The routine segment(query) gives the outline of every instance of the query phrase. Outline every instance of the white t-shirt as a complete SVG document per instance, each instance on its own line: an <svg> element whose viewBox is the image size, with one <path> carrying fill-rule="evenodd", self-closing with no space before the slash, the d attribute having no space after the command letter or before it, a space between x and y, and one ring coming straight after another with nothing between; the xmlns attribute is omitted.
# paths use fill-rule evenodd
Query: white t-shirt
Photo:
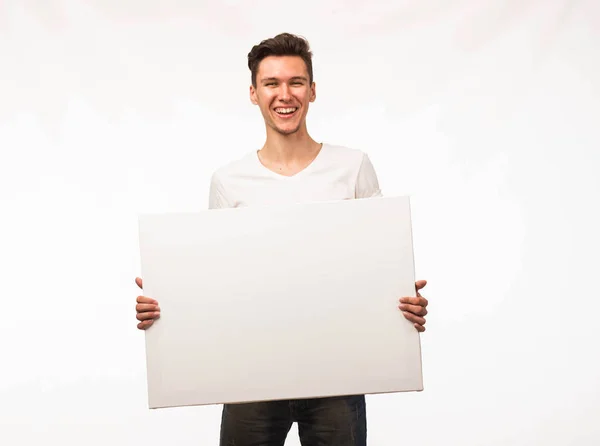
<svg viewBox="0 0 600 446"><path fill-rule="evenodd" d="M255 151L218 169L212 176L210 188L209 209L287 204L367 198L382 196L375 170L367 154L359 150L324 143L319 153L310 165L300 172L292 176L284 176L270 170L261 163Z"/></svg>

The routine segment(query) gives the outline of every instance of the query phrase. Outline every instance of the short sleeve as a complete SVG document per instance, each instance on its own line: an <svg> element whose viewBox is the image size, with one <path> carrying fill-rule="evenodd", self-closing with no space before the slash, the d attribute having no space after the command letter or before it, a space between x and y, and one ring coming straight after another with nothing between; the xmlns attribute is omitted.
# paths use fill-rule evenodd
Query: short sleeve
<svg viewBox="0 0 600 446"><path fill-rule="evenodd" d="M382 197L382 196L377 175L373 165L367 154L363 154L362 161L358 173L356 181L355 195L357 199L362 198Z"/></svg>
<svg viewBox="0 0 600 446"><path fill-rule="evenodd" d="M224 190L224 188L216 172L211 179L209 195L209 209L215 209L224 208L228 207L228 202Z"/></svg>

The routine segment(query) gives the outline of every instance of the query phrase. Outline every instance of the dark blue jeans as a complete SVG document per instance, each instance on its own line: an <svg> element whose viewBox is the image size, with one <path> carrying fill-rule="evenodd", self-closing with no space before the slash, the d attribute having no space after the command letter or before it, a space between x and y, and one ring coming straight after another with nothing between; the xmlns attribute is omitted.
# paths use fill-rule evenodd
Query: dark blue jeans
<svg viewBox="0 0 600 446"><path fill-rule="evenodd" d="M297 421L301 446L366 446L366 416L365 397L361 395L351 396L249 403L224 405L222 416L220 446L283 446L292 424Z"/></svg>

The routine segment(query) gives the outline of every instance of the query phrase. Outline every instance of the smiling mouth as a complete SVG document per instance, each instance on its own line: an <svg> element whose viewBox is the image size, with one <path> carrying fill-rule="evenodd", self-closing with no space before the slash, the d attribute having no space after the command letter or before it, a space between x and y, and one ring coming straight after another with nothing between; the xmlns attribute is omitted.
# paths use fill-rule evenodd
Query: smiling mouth
<svg viewBox="0 0 600 446"><path fill-rule="evenodd" d="M277 115L283 118L289 118L293 116L297 112L298 108L299 107L288 107L286 108L282 107L278 107L274 109L274 110Z"/></svg>

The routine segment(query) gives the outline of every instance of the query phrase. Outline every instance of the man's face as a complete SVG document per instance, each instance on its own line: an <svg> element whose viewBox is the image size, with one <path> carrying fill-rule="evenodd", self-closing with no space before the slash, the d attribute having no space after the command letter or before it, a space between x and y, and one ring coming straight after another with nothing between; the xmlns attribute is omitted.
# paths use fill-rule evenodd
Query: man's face
<svg viewBox="0 0 600 446"><path fill-rule="evenodd" d="M296 132L304 126L310 102L314 101L316 97L314 83L310 85L308 71L302 58L295 56L270 56L261 61L256 78L256 88L250 87L250 100L259 107L267 126L282 134L288 135Z"/></svg>

